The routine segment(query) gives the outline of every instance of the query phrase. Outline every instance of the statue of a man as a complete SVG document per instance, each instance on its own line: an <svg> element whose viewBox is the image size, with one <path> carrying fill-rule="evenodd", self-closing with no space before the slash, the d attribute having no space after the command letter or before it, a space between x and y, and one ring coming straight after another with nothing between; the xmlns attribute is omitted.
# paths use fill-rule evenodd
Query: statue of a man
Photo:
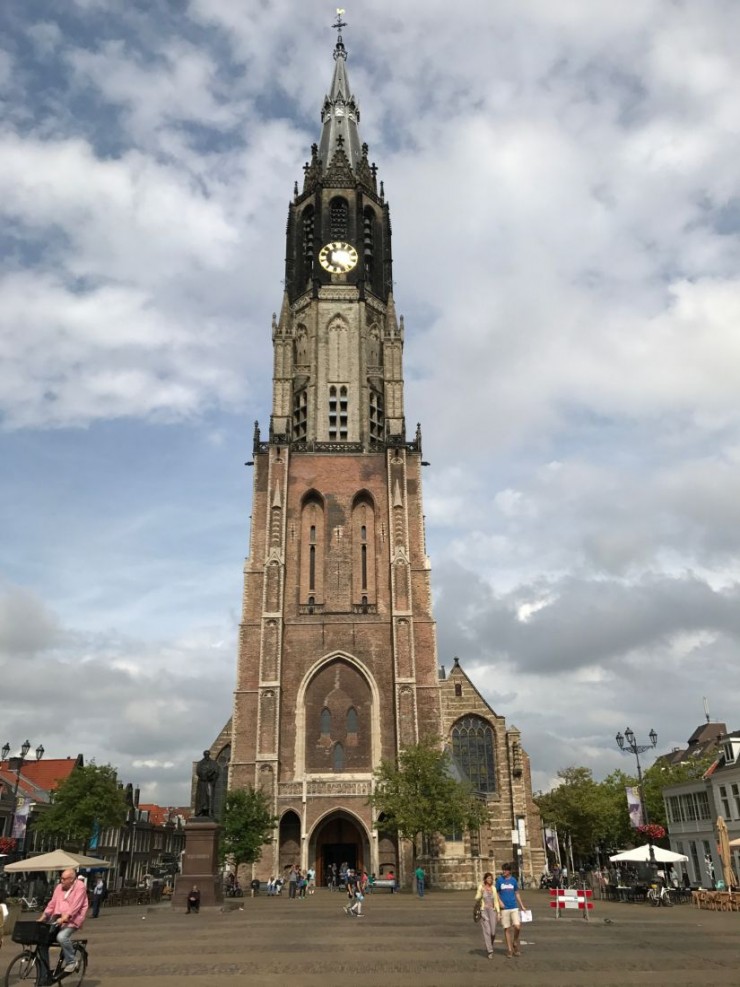
<svg viewBox="0 0 740 987"><path fill-rule="evenodd" d="M202 759L196 765L196 775L197 779L195 799L195 817L202 817L211 818L214 806L215 785L220 774L220 767L218 763L211 759L209 750L204 750Z"/></svg>

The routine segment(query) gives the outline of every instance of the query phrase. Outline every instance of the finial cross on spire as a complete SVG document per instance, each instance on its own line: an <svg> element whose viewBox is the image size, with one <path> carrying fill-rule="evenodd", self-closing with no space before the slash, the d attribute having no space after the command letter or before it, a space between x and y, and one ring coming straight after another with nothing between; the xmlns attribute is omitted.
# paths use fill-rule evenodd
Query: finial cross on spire
<svg viewBox="0 0 740 987"><path fill-rule="evenodd" d="M336 46L334 52L334 59L342 58L346 60L347 55L342 36L341 30L348 25L342 20L342 16L345 12L345 8L337 8L337 13L336 22L331 26L338 31Z"/></svg>

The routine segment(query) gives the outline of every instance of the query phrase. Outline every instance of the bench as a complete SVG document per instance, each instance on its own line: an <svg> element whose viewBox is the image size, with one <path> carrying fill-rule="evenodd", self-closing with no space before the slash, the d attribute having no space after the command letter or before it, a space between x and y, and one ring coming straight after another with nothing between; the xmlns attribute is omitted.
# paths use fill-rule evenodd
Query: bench
<svg viewBox="0 0 740 987"><path fill-rule="evenodd" d="M396 878L377 878L372 885L368 885L368 890L373 890L385 888L389 889L391 893L396 893L398 887Z"/></svg>

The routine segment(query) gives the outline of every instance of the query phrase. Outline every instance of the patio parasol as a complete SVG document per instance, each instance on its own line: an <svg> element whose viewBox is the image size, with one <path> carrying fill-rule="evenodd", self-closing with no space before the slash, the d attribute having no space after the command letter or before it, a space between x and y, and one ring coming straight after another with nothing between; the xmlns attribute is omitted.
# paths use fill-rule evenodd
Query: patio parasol
<svg viewBox="0 0 740 987"><path fill-rule="evenodd" d="M73 853L62 850L55 850L6 865L4 869L6 873L10 872L61 871L70 868L76 869L81 868L107 869L113 866L108 862L101 859Z"/></svg>
<svg viewBox="0 0 740 987"><path fill-rule="evenodd" d="M609 858L612 862L626 861L643 862L650 862L650 844L646 844L639 847L617 853ZM688 861L688 857L684 855L653 845L654 858L656 862L663 863L671 863Z"/></svg>
<svg viewBox="0 0 740 987"><path fill-rule="evenodd" d="M717 815L716 826L719 853L722 861L723 875L724 882L727 889L737 886L737 880L732 867L732 859L731 846L726 823L722 815Z"/></svg>

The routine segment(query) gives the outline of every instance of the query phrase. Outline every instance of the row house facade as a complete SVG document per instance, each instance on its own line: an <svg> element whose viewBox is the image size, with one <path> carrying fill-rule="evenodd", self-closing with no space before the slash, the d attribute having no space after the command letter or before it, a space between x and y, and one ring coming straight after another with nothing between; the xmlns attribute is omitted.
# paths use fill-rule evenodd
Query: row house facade
<svg viewBox="0 0 740 987"><path fill-rule="evenodd" d="M693 884L711 888L715 881L722 878L722 863L718 849L717 828L717 816L722 816L727 826L730 841L740 839L740 730L719 737L717 759L701 779L667 787L663 792L671 849L688 857L687 863L679 866ZM736 874L740 873L740 848L732 848L732 865Z"/></svg>

